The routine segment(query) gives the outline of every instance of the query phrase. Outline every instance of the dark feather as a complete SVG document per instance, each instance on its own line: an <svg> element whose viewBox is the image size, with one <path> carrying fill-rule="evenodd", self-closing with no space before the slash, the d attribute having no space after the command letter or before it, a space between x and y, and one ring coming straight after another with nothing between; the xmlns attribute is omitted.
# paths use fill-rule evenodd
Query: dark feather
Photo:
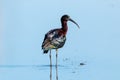
<svg viewBox="0 0 120 80"><path fill-rule="evenodd" d="M47 34L45 34L44 40L41 47L42 47L44 53L46 53L51 49L57 49L63 47L64 43L65 45L66 38L64 34L62 33L61 29L52 29L54 30L50 30Z"/></svg>

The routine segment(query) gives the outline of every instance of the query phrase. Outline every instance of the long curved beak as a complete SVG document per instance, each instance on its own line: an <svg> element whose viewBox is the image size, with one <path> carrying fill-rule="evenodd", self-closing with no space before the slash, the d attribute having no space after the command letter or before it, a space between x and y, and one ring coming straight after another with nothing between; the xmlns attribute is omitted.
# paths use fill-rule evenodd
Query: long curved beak
<svg viewBox="0 0 120 80"><path fill-rule="evenodd" d="M80 27L75 21L70 18L69 17L69 21L70 21L77 25L78 28L80 28Z"/></svg>

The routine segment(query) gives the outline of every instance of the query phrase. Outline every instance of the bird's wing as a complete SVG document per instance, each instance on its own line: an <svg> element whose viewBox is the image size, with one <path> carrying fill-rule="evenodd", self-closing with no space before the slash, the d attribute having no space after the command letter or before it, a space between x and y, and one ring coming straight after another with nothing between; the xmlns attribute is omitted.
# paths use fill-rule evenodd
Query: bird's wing
<svg viewBox="0 0 120 80"><path fill-rule="evenodd" d="M42 44L42 49L49 45L54 38L57 37L58 33L58 30L60 29L54 29L52 30L51 30L47 33L45 35L44 40Z"/></svg>

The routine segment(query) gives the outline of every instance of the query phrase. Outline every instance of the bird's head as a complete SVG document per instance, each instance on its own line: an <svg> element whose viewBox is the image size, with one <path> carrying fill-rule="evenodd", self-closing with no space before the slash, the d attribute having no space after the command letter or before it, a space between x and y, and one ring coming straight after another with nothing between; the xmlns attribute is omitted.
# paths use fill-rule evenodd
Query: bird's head
<svg viewBox="0 0 120 80"><path fill-rule="evenodd" d="M71 19L69 15L63 15L61 18L61 22L65 21L67 21L65 22L70 21L77 25L78 28L80 28L80 27L75 21Z"/></svg>

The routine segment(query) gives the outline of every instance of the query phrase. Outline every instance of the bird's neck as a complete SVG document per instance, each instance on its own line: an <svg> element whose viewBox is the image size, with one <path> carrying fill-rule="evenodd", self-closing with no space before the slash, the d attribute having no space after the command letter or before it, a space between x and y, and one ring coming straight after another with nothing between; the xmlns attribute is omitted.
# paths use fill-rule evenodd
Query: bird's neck
<svg viewBox="0 0 120 80"><path fill-rule="evenodd" d="M68 21L62 21L62 29L66 35L68 29L67 22Z"/></svg>

